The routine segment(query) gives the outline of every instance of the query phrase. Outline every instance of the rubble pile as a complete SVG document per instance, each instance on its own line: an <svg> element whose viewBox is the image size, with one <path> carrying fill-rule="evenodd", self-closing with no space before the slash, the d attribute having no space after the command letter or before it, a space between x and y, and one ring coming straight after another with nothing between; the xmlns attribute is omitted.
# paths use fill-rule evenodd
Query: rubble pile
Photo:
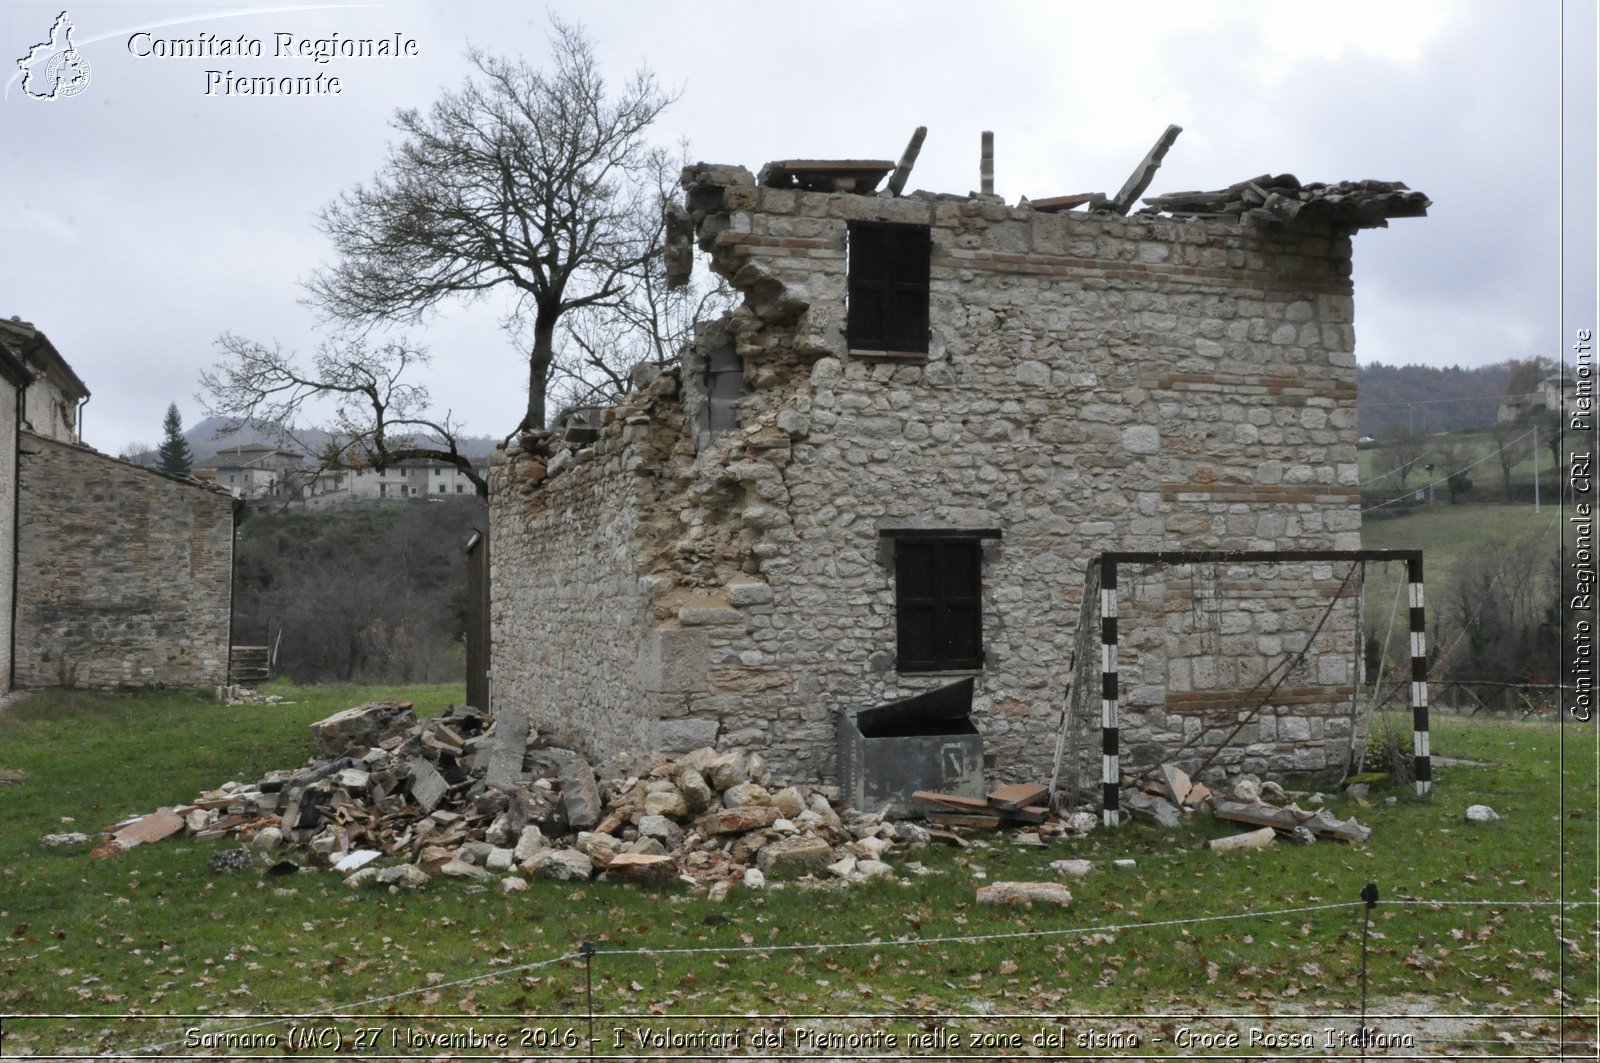
<svg viewBox="0 0 1600 1063"><path fill-rule="evenodd" d="M1307 810L1292 802L1281 806L1271 801L1288 802L1291 795L1278 784L1246 773L1232 782L1231 792L1216 792L1172 764L1164 764L1121 793L1121 807L1134 816L1151 820L1165 828L1177 828L1193 812L1206 812L1218 819L1254 826L1260 829L1234 839L1219 839L1224 845L1213 843L1213 848L1259 847L1277 836L1303 843L1325 837L1352 843L1365 843L1372 830L1353 819L1339 820L1324 808ZM1325 801L1321 793L1300 796L1309 804L1320 805Z"/></svg>
<svg viewBox="0 0 1600 1063"><path fill-rule="evenodd" d="M660 754L623 758L596 771L585 758L530 730L525 717L509 713L495 719L472 707L455 707L442 716L418 722L409 702L373 702L349 709L312 725L320 754L300 769L274 771L254 784L228 783L188 804L119 824L95 853L101 856L181 831L196 839L235 836L266 852L287 849L310 850L312 862L335 867L352 883L418 888L438 874L483 880L499 875L507 893L525 886L519 875L586 881L599 873L612 880L658 883L682 880L723 896L736 880L757 888L768 879L814 874L855 881L895 875L883 858L893 849L924 845L940 832L834 806L831 789L805 786L774 788L760 754L702 749L674 758Z"/></svg>

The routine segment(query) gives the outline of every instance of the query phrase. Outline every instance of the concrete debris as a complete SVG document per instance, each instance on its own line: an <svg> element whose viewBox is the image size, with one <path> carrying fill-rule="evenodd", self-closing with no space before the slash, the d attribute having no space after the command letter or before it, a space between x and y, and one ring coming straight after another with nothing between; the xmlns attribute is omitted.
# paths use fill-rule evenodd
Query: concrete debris
<svg viewBox="0 0 1600 1063"><path fill-rule="evenodd" d="M1372 831L1354 819L1340 820L1324 807L1308 811L1291 802L1280 808L1268 801L1288 802L1291 797L1305 798L1308 804L1323 805L1327 799L1321 794L1290 793L1277 783L1247 773L1232 781L1230 796L1225 796L1194 780L1174 765L1164 764L1138 780L1136 786L1122 790L1121 807L1133 816L1151 820L1168 830L1180 826L1186 815L1203 810L1222 820L1276 829L1287 841L1307 843L1323 836L1358 844L1366 841ZM1219 846L1212 842L1212 848L1229 848L1232 844Z"/></svg>
<svg viewBox="0 0 1600 1063"><path fill-rule="evenodd" d="M978 888L976 898L979 904L1007 906L1032 906L1036 904L1063 906L1070 904L1073 895L1059 883L1002 881Z"/></svg>
<svg viewBox="0 0 1600 1063"><path fill-rule="evenodd" d="M1163 828L1172 829L1181 826L1183 822L1183 812L1167 799L1135 790L1125 796L1121 804L1129 813L1138 817L1152 820Z"/></svg>
<svg viewBox="0 0 1600 1063"><path fill-rule="evenodd" d="M1331 837L1341 841L1360 844L1367 840L1372 830L1353 819L1340 821L1325 809L1309 812L1293 804L1281 809L1265 803L1220 802L1212 812L1218 819L1274 828L1288 835L1293 835L1297 828L1303 828L1315 837Z"/></svg>
<svg viewBox="0 0 1600 1063"><path fill-rule="evenodd" d="M1259 849L1269 847L1276 839L1276 832L1270 827L1264 827L1255 831L1212 840L1209 844L1209 848L1215 851L1224 851L1244 849Z"/></svg>
<svg viewBox="0 0 1600 1063"><path fill-rule="evenodd" d="M85 844L89 842L89 836L81 832L60 832L47 834L41 837L40 843L47 847L61 847Z"/></svg>
<svg viewBox="0 0 1600 1063"><path fill-rule="evenodd" d="M1464 815L1466 822L1483 823L1499 820L1500 816L1489 806L1481 804L1475 804L1467 808Z"/></svg>

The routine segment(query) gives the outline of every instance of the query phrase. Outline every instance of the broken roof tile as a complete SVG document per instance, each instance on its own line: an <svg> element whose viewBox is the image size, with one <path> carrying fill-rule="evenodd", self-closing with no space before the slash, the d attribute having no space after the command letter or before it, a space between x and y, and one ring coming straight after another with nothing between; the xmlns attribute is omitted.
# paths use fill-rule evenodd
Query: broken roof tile
<svg viewBox="0 0 1600 1063"><path fill-rule="evenodd" d="M1301 184L1293 175L1262 175L1213 191L1188 191L1145 197L1141 214L1163 213L1178 217L1227 215L1240 217L1242 224L1270 226L1294 222L1325 222L1361 228L1386 227L1388 218L1425 216L1431 202L1425 194L1411 190L1403 183L1372 180Z"/></svg>

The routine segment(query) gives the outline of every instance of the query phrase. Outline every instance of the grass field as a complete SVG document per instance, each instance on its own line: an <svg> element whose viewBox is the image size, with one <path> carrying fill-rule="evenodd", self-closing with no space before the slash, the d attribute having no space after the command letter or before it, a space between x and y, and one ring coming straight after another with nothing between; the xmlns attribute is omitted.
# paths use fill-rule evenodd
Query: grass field
<svg viewBox="0 0 1600 1063"><path fill-rule="evenodd" d="M1421 462L1436 462L1436 500L1443 501L1449 497L1443 478L1450 472L1463 467L1474 486L1472 494L1500 499L1505 492L1505 476L1496 453L1504 444L1491 428L1484 427L1426 436ZM1533 437L1523 438L1533 427L1530 422L1509 429L1511 452L1518 458L1510 469L1510 480L1514 494L1530 496L1536 467L1547 502L1554 502L1561 475L1554 467L1545 432L1541 426L1537 453L1532 449ZM1384 449L1382 443L1361 446L1357 454L1361 483L1383 492L1398 490L1400 486L1395 476L1380 477ZM1406 488L1415 489L1427 483L1427 473L1419 465L1406 479Z"/></svg>
<svg viewBox="0 0 1600 1063"><path fill-rule="evenodd" d="M121 1052L165 1043L168 1055L284 1055L291 1027L345 1056L588 1058L588 978L592 978L598 1057L774 1055L755 1038L775 1031L794 1055L821 1056L852 1036L892 1055L949 1056L951 1036L989 1035L968 1057L1185 1055L1200 1038L1286 1048L1299 1058L1353 1058L1353 1047L1326 1047L1324 1028L1347 1033L1358 1021L1364 883L1380 886L1368 941L1369 1024L1432 1055L1550 1053L1560 1037L1593 1044L1596 983L1594 730L1573 725L1439 720L1433 752L1474 762L1439 766L1434 799L1376 789L1365 806L1340 798L1335 809L1373 827L1368 845L1281 845L1256 853L1211 853L1202 842L1231 830L1202 816L1175 832L1138 824L1041 849L1015 845L1006 834L975 835L972 847L895 855L899 880L849 888L792 886L734 893L720 906L686 889L540 883L513 896L443 880L419 895L348 891L330 870L272 878L212 876L205 860L226 843L170 839L105 860L38 844L45 832L96 827L303 760L313 751L306 723L362 699L405 696L434 711L462 693L446 688L279 690L291 705L223 707L184 695L39 694L0 712L0 769L22 779L0 787L0 1053ZM989 909L974 904L974 887L998 880L1057 880L1049 860L1090 858L1096 872L1071 882L1075 902L1064 910ZM445 1052L436 1039L470 1033L511 1042ZM1483 826L1463 822L1466 805L1489 802L1503 819ZM585 941L598 945L591 969L573 956ZM1395 1018L1397 1012L1447 1013L1452 1019ZM246 1052L249 1036L278 1040Z"/></svg>

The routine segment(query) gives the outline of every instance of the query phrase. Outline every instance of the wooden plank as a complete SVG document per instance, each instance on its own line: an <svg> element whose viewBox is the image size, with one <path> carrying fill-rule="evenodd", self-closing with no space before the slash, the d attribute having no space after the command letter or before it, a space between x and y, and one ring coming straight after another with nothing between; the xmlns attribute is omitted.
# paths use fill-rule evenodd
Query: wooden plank
<svg viewBox="0 0 1600 1063"><path fill-rule="evenodd" d="M1052 213L1066 211L1092 202L1096 196L1104 197L1102 193L1082 193L1070 195L1042 198L1029 201L1029 206L1037 212Z"/></svg>
<svg viewBox="0 0 1600 1063"><path fill-rule="evenodd" d="M1048 801L1048 788L1044 785L1032 783L1014 783L989 791L988 800L993 807L1007 811L1015 811Z"/></svg>
<svg viewBox="0 0 1600 1063"><path fill-rule="evenodd" d="M957 795L920 790L913 793L913 799L962 811L986 812L990 809L989 801L983 798L974 798Z"/></svg>
<svg viewBox="0 0 1600 1063"><path fill-rule="evenodd" d="M1109 204L1111 210L1118 214L1126 214L1130 208L1148 188L1165 155L1182 131L1182 126L1169 125L1146 156L1135 169L1123 186Z"/></svg>
<svg viewBox="0 0 1600 1063"><path fill-rule="evenodd" d="M1001 817L951 812L930 812L927 817L929 821L945 827L963 827L977 829L998 829L1001 825Z"/></svg>
<svg viewBox="0 0 1600 1063"><path fill-rule="evenodd" d="M927 127L919 126L914 132L891 177L888 186L889 193L896 197L901 195L914 165L918 157L927 132Z"/></svg>

